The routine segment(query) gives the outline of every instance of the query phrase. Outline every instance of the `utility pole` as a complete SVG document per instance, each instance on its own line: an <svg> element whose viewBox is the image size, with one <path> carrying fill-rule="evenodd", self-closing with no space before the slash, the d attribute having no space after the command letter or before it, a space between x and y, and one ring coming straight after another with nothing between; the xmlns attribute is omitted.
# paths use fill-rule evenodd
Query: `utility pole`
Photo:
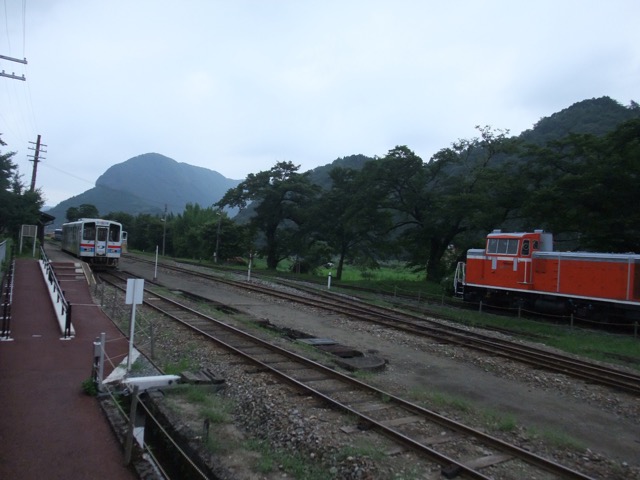
<svg viewBox="0 0 640 480"><path fill-rule="evenodd" d="M219 248L220 240L221 227L222 215L222 209L218 209L218 219L216 237L216 242L214 254L214 263L218 263Z"/></svg>
<svg viewBox="0 0 640 480"><path fill-rule="evenodd" d="M3 69L0 73L0 76L24 81L26 80L24 73L21 77L17 75L13 72L10 74L6 73ZM18 59L11 57L0 55L0 59L25 64L26 66L27 62L26 58L22 59Z"/></svg>
<svg viewBox="0 0 640 480"><path fill-rule="evenodd" d="M166 234L167 214L167 204L165 204L164 212L163 225L163 232L162 251L162 255L164 258L165 254L165 244Z"/></svg>
<svg viewBox="0 0 640 480"><path fill-rule="evenodd" d="M42 147L46 147L46 145L41 144L41 135L37 135L37 141L35 144L35 148L29 147L30 150L35 150L32 160L34 164L32 174L30 190L31 192L35 191L36 178L37 172L37 166L39 161L41 161L41 153L46 153L46 151L42 150ZM34 142L28 142L32 144Z"/></svg>

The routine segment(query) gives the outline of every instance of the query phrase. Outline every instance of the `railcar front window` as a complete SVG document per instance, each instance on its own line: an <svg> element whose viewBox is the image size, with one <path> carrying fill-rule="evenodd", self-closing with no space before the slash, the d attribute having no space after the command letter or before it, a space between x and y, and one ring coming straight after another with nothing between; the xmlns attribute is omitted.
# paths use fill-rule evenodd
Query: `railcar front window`
<svg viewBox="0 0 640 480"><path fill-rule="evenodd" d="M108 230L107 228L99 228L98 231L98 236L97 240L103 242L107 240Z"/></svg>
<svg viewBox="0 0 640 480"><path fill-rule="evenodd" d="M88 225L84 227L83 234L83 238L93 240L95 237L95 230L94 226L90 225Z"/></svg>
<svg viewBox="0 0 640 480"><path fill-rule="evenodd" d="M120 240L119 239L120 235L120 231L118 227L114 225L112 225L109 230L109 241L115 242Z"/></svg>
<svg viewBox="0 0 640 480"><path fill-rule="evenodd" d="M498 254L517 255L518 249L519 239L514 239L503 238L499 239L489 239L487 250L487 253L492 254Z"/></svg>

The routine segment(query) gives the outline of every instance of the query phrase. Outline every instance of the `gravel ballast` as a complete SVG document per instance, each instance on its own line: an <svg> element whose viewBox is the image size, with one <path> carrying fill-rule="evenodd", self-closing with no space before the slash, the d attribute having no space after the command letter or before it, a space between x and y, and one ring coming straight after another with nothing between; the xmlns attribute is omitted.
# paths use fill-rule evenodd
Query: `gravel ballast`
<svg viewBox="0 0 640 480"><path fill-rule="evenodd" d="M491 434L569 465L596 478L640 478L640 408L637 398L572 379L563 375L533 369L501 358L482 355L467 349L434 343L399 332L307 308L220 286L215 287L160 269L158 280L173 289L184 289L232 306L244 313L243 320L267 321L279 327L295 329L320 337L328 338L383 357L389 362L385 371L367 376L366 381L394 394L416 399L439 413L477 428L490 430ZM210 369L225 379L224 395L236 406L233 415L233 434L225 427L228 434L245 440L252 438L266 440L271 448L298 454L309 462L322 465L332 478L440 478L440 466L418 459L410 452L394 449L393 444L370 431L351 430L354 421L278 383L266 374L254 371L218 349L207 346L192 333L164 325L160 319L159 331L172 331L171 335L157 335L155 349L176 363L188 356L190 365ZM250 466L258 463L257 452L240 448L217 456L218 461L228 460L228 468L239 478L285 478L286 472L277 465L271 472L258 472ZM495 466L494 478L529 478L515 467ZM150 278L153 274L151 268L123 260L122 268ZM507 430L494 430L499 418L513 418L513 426ZM199 431L198 420L192 419L194 431ZM273 337L276 342L289 343L285 339Z"/></svg>

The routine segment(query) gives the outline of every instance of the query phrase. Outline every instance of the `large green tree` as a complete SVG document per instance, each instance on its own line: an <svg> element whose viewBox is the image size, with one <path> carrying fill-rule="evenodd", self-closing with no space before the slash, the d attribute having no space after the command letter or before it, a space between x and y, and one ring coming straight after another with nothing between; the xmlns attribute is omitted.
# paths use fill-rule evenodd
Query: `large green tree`
<svg viewBox="0 0 640 480"><path fill-rule="evenodd" d="M67 209L66 214L67 221L72 222L76 221L83 218L99 218L100 216L98 209L94 205L90 204L82 204L78 207L71 207Z"/></svg>
<svg viewBox="0 0 640 480"><path fill-rule="evenodd" d="M376 182L387 194L384 207L394 212L395 228L399 235L399 243L411 255L410 264L419 269L426 269L428 280L438 280L447 271L447 265L442 261L449 249L460 237L491 228L504 222L517 208L521 199L518 188L514 188L513 167L505 154L514 152L517 146L513 139L507 138L508 131L496 130L486 127L477 127L481 137L458 141L449 148L442 149L427 163L405 146L396 147L378 162L372 162L366 166L375 169Z"/></svg>
<svg viewBox="0 0 640 480"><path fill-rule="evenodd" d="M526 170L531 181L530 189L523 212L531 222L553 232L558 239L566 242L566 248L621 252L640 251L640 214L635 206L640 204L640 118L620 124L613 132L603 136L588 134L570 134L561 140L547 143L544 147L533 147L529 150Z"/></svg>
<svg viewBox="0 0 640 480"><path fill-rule="evenodd" d="M311 220L315 240L325 242L329 249L337 258L336 278L341 279L345 261L348 256L357 257L369 264L374 263L379 256L378 247L384 237L391 229L391 224L389 212L378 207L380 191L367 175L366 172L337 167L330 171L331 187L320 196L312 211Z"/></svg>
<svg viewBox="0 0 640 480"><path fill-rule="evenodd" d="M0 236L17 236L21 225L25 224L34 225L38 223L41 209L43 205L42 195L40 190L31 191L26 189L20 177L17 165L12 160L15 152L0 153ZM0 138L0 146L6 146L5 142Z"/></svg>
<svg viewBox="0 0 640 480"><path fill-rule="evenodd" d="M213 257L215 238L205 235L204 231L207 224L217 222L216 212L211 208L203 208L197 204L187 204L184 211L180 214L178 214L172 223L173 239L173 252L175 256L190 258L204 258L208 259Z"/></svg>
<svg viewBox="0 0 640 480"><path fill-rule="evenodd" d="M148 252L153 252L157 249L161 254L164 240L166 252L171 252L171 230L165 226L162 218L157 215L145 214L139 214L134 219L132 225L127 225L128 239L128 245L130 249L135 249ZM171 222L171 215L167 220L169 225Z"/></svg>
<svg viewBox="0 0 640 480"><path fill-rule="evenodd" d="M123 230L128 232L133 226L134 220L134 216L129 213L121 211L111 212L104 216L105 219L112 220L121 223L123 226Z"/></svg>
<svg viewBox="0 0 640 480"><path fill-rule="evenodd" d="M319 189L310 182L307 174L298 173L299 167L290 162L279 162L269 170L250 175L236 187L228 191L216 205L221 208L226 206L244 208L251 203L254 213L249 222L251 227L263 235L264 246L259 250L266 255L267 269L276 269L279 262L291 254L295 237L293 233L305 221L306 215L305 210L315 197Z"/></svg>

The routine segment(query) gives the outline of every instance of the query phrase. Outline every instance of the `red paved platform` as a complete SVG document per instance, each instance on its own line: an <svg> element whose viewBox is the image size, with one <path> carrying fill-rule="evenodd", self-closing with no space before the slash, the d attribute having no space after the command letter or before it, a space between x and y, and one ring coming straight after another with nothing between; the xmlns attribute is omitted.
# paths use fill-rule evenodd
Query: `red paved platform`
<svg viewBox="0 0 640 480"><path fill-rule="evenodd" d="M0 479L40 480L65 479L137 479L133 469L124 466L123 452L96 399L83 393L81 383L91 376L93 357L93 342L102 332L106 332L108 357L121 359L127 353L128 343L110 320L92 301L88 283L75 275L60 275L60 285L72 306L72 319L76 335L72 340L61 340L61 333L45 282L37 260L19 259L16 263L11 325L11 341L0 341Z"/></svg>

